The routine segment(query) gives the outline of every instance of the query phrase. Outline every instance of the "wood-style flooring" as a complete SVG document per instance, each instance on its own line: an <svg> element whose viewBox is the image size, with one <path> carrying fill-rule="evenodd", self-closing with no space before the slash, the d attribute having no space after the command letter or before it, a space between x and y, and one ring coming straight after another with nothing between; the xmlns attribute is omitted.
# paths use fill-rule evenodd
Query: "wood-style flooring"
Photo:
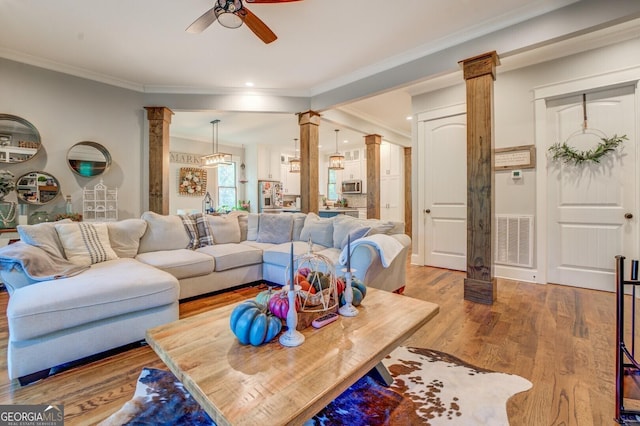
<svg viewBox="0 0 640 426"><path fill-rule="evenodd" d="M408 266L405 296L428 300L440 305L440 314L408 340L406 345L430 348L446 352L478 366L522 376L533 382L533 388L514 397L507 403L511 425L614 425L615 294L556 285L541 285L498 279L498 301L490 306L463 301L463 272L426 267ZM6 377L7 322L4 316L0 320L0 404L65 404L65 425L86 425L95 424L120 408L133 395L137 377L144 366L167 369L148 346L138 347L79 366L24 387ZM250 287L182 303L179 314L184 317L253 296L260 290L256 287ZM0 309L5 310L8 297L4 291L0 296Z"/></svg>

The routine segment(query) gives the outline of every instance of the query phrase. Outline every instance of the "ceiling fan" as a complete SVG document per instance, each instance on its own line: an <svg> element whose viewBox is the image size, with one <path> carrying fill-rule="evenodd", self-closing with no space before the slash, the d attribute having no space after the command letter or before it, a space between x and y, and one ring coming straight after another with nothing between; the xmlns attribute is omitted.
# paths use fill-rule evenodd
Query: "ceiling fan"
<svg viewBox="0 0 640 426"><path fill-rule="evenodd" d="M223 26L229 28L239 28L244 22L248 26L250 30L266 44L276 41L277 37L268 26L248 9L244 5L242 0L214 0L214 6L193 22L185 31L192 33L199 33L203 31L217 20ZM281 3L301 0L244 0L248 3Z"/></svg>

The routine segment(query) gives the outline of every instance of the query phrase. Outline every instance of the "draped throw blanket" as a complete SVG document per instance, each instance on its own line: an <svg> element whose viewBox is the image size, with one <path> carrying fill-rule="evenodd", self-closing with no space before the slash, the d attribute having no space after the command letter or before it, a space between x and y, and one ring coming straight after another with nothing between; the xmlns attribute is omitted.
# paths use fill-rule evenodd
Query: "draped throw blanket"
<svg viewBox="0 0 640 426"><path fill-rule="evenodd" d="M383 267L388 268L395 258L403 249L403 245L391 236L384 234L375 234L357 239L351 242L350 247L351 253L358 245L368 245L377 250L380 256ZM345 246L340 255L339 260L340 264L345 265L347 262L347 253L348 247Z"/></svg>
<svg viewBox="0 0 640 426"><path fill-rule="evenodd" d="M187 249L196 249L200 247L211 245L214 243L206 216L200 213L194 213L196 214L184 215L179 215L188 234L190 239Z"/></svg>
<svg viewBox="0 0 640 426"><path fill-rule="evenodd" d="M43 281L67 277L75 275L89 268L89 266L81 266L70 262L63 258L52 256L42 249L20 241L13 244L8 245L0 249L0 269L9 270L18 267L22 269L28 277L36 281Z"/></svg>

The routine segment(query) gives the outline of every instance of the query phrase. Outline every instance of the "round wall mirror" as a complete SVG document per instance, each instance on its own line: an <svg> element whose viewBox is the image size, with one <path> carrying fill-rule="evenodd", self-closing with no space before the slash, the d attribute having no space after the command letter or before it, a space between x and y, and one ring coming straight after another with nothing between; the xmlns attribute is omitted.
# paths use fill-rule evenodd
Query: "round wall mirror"
<svg viewBox="0 0 640 426"><path fill-rule="evenodd" d="M18 200L31 204L40 205L48 203L57 197L60 191L60 186L58 180L53 176L45 172L39 171L30 172L19 177L16 182L16 189L18 196Z"/></svg>
<svg viewBox="0 0 640 426"><path fill-rule="evenodd" d="M30 159L37 153L41 146L40 135L36 128L29 122L23 118L7 114L0 114L0 163L19 163Z"/></svg>
<svg viewBox="0 0 640 426"><path fill-rule="evenodd" d="M90 177L99 175L105 172L111 164L111 157L108 150L102 145L98 143L90 141L82 141L72 146L67 153L67 162L72 171L77 174L84 177Z"/></svg>

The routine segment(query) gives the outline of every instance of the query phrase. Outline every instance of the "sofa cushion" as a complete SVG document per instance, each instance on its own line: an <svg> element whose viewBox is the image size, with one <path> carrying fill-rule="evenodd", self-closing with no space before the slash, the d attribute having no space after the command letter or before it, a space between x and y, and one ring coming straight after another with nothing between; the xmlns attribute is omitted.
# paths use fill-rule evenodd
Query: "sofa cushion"
<svg viewBox="0 0 640 426"><path fill-rule="evenodd" d="M64 250L66 259L75 264L86 266L110 260L118 259L118 257L111 247L106 223L98 223L78 222L76 223L69 223L55 224L55 228L57 232Z"/></svg>
<svg viewBox="0 0 640 426"><path fill-rule="evenodd" d="M133 218L135 219L126 219L121 221L109 222L107 224L108 233L111 246L114 251L119 258L133 258L137 255L141 237L145 232L147 225L146 220Z"/></svg>
<svg viewBox="0 0 640 426"><path fill-rule="evenodd" d="M269 243L278 244L291 241L291 237L293 224L293 215L289 213L282 213L280 214L264 214L260 215L258 233L256 241L263 243Z"/></svg>
<svg viewBox="0 0 640 426"><path fill-rule="evenodd" d="M300 239L302 241L307 241L310 239L312 243L321 245L325 247L333 247L333 218L321 218L314 213L308 213L305 222L303 229L301 230Z"/></svg>
<svg viewBox="0 0 640 426"><path fill-rule="evenodd" d="M301 240L300 235L302 230L304 226L305 220L307 215L304 213L293 213L293 219L292 240L297 241Z"/></svg>
<svg viewBox="0 0 640 426"><path fill-rule="evenodd" d="M7 312L11 341L16 342L30 339L108 318L116 318L121 315L175 303L178 297L179 288L177 280L168 274L148 265L127 258L98 263L79 275L62 279L41 282L18 289L10 297Z"/></svg>
<svg viewBox="0 0 640 426"><path fill-rule="evenodd" d="M333 248L343 248L347 243L349 235L352 241L365 236L370 231L370 227L362 225L362 221L359 220L347 215L339 215L334 218L333 227Z"/></svg>
<svg viewBox="0 0 640 426"><path fill-rule="evenodd" d="M215 259L215 271L222 271L240 267L252 265L261 263L263 259L261 250L245 244L233 244L220 244L199 248L197 252L205 254Z"/></svg>
<svg viewBox="0 0 640 426"><path fill-rule="evenodd" d="M290 259L291 243L294 247L294 256L299 256L309 252L309 243L302 241L294 241L271 246L263 251L263 262L266 263L278 265L286 267L290 264ZM317 252L324 249L324 247L319 245L312 245L312 252Z"/></svg>
<svg viewBox="0 0 640 426"><path fill-rule="evenodd" d="M167 250L184 249L189 245L189 237L185 229L179 216L175 215L161 215L154 212L148 211L142 214L141 218L147 222L147 229L140 240L139 253Z"/></svg>
<svg viewBox="0 0 640 426"><path fill-rule="evenodd" d="M210 227L215 244L239 243L241 240L241 233L237 215L234 214L230 214L226 216L219 216L207 215L207 219Z"/></svg>
<svg viewBox="0 0 640 426"><path fill-rule="evenodd" d="M247 240L251 241L255 241L257 239L259 223L260 214L254 213L249 213L247 220Z"/></svg>
<svg viewBox="0 0 640 426"><path fill-rule="evenodd" d="M215 266L213 258L197 251L186 249L179 249L175 250L168 250L143 253L137 255L136 260L155 267L169 273L178 279L187 278L197 276L206 275L213 272Z"/></svg>
<svg viewBox="0 0 640 426"><path fill-rule="evenodd" d="M55 228L55 224L66 223L71 223L70 218L55 222L49 222L32 225L18 225L17 230L22 241L33 246L39 247L54 257L64 258L64 250L61 243Z"/></svg>
<svg viewBox="0 0 640 426"><path fill-rule="evenodd" d="M247 240L248 232L248 213L244 212L242 212L242 213L238 215L238 221L240 229L240 241L243 241Z"/></svg>

